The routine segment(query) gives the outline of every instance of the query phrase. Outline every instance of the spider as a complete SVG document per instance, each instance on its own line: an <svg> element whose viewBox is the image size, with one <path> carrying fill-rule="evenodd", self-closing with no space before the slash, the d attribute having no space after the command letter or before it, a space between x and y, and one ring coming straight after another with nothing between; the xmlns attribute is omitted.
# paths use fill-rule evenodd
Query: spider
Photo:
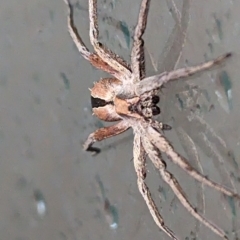
<svg viewBox="0 0 240 240"><path fill-rule="evenodd" d="M160 99L157 94L163 85L170 81L191 76L199 72L220 64L226 59L230 57L232 53L228 53L213 60L191 67L183 68L168 72L164 72L158 75L147 77L145 75L144 48L144 42L142 38L146 28L148 15L150 4L150 0L142 0L137 23L133 37L133 44L131 52L131 64L129 65L120 57L105 47L98 39L99 34L98 30L97 15L97 0L89 0L90 41L94 49L94 53L91 53L85 45L75 25L73 18L73 6L69 0L64 0L68 7L68 30L76 46L83 57L95 67L104 71L113 76L112 78L104 78L95 83L92 89L90 89L93 114L103 121L113 122L118 121L116 124L106 127L101 128L90 134L83 146L84 150L93 152L95 154L100 152L99 148L92 147L95 142L120 134L132 127L134 135L133 146L133 160L135 169L137 176L137 184L140 192L157 226L172 239L179 239L171 229L165 225L164 219L160 214L148 188L145 182L146 174L146 157L148 156L160 174L164 181L168 184L184 207L198 220L215 233L224 239L228 239L224 231L199 213L195 207L189 202L185 193L176 178L167 169L167 165L160 154L163 153L174 163L184 170L188 174L195 179L230 197L234 197L240 200L240 195L209 179L201 174L191 166L185 158L176 152L171 144L164 135L164 130L168 130L172 127L157 121L152 117L161 113L157 104Z"/></svg>

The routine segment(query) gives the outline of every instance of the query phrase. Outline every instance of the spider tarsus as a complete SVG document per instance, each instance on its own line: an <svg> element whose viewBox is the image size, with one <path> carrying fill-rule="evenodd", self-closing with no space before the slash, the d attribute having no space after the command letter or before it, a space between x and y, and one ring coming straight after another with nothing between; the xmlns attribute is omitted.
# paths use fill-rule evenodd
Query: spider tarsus
<svg viewBox="0 0 240 240"><path fill-rule="evenodd" d="M232 53L230 52L227 53L219 57L215 60L215 63L218 64L225 60L226 59L232 56Z"/></svg>
<svg viewBox="0 0 240 240"><path fill-rule="evenodd" d="M89 135L88 138L83 145L83 148L85 151L92 152L92 155L98 155L96 154L100 153L100 149L92 146L96 141L95 136L94 138L94 133L93 133Z"/></svg>
<svg viewBox="0 0 240 240"><path fill-rule="evenodd" d="M92 156L95 156L101 152L101 149L94 147L90 146L86 149L84 150L92 153Z"/></svg>
<svg viewBox="0 0 240 240"><path fill-rule="evenodd" d="M228 58L232 56L232 53L230 52L228 53L226 53L225 58Z"/></svg>

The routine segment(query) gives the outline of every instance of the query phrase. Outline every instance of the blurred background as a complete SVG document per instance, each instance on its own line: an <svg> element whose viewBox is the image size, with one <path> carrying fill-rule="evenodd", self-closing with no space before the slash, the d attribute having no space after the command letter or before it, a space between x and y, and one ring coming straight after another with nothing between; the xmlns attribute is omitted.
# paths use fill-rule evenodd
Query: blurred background
<svg viewBox="0 0 240 240"><path fill-rule="evenodd" d="M0 148L1 152L0 169L0 225L1 239L17 240L40 239L81 240L110 239L170 239L157 228L137 188L136 177L132 161L132 143L133 139L131 130L119 136L96 144L102 148L102 152L94 157L82 150L82 144L89 134L98 128L109 124L92 117L89 90L95 81L109 75L95 69L81 57L68 33L67 24L67 7L63 1L31 0L10 0L0 2L0 57ZM236 0L152 0L147 30L144 36L145 45L147 76L177 68L196 64L230 51L234 56L221 66L186 81L181 80L167 84L160 93L162 114L157 119L172 126L173 130L165 133L176 150L186 157L193 166L210 178L240 193L240 150L239 107L240 19L239 14L240 2ZM240 231L240 208L238 202L196 182L179 168L167 161L168 169L177 177L191 202L208 218L225 230L230 239L239 239ZM132 34L137 18L141 1L115 0L98 0L100 41L128 61L132 42ZM149 161L147 182L167 226L171 228L180 239L220 239L216 235L192 217L182 206ZM75 21L81 35L87 46L91 49L88 34L88 0L73 1Z"/></svg>

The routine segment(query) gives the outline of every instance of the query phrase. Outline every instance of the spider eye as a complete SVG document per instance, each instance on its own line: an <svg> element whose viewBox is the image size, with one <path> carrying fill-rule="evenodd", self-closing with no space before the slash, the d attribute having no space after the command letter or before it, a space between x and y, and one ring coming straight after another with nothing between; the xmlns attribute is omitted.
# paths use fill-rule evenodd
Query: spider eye
<svg viewBox="0 0 240 240"><path fill-rule="evenodd" d="M152 114L155 115L161 114L159 113L161 112L159 107L155 106L153 107L152 108Z"/></svg>
<svg viewBox="0 0 240 240"><path fill-rule="evenodd" d="M156 95L155 94L152 98L152 103L156 104L160 101L160 97Z"/></svg>

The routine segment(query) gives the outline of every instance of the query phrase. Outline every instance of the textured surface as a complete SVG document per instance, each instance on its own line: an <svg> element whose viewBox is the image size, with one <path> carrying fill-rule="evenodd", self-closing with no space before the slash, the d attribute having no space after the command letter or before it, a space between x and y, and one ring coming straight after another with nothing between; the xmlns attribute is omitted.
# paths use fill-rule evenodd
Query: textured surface
<svg viewBox="0 0 240 240"><path fill-rule="evenodd" d="M136 177L132 164L132 137L130 131L123 135L100 144L104 151L95 158L82 151L81 145L91 131L104 124L91 116L89 88L96 81L105 74L92 68L77 52L67 31L66 14L66 7L63 1L18 1L9 0L1 3L0 74L0 110L0 146L1 150L0 173L1 181L0 232L3 239L23 240L28 239L107 239L169 239L155 225L137 189ZM199 156L204 173L217 181L230 187L234 185L240 193L239 172L240 156L238 147L240 143L239 116L239 94L240 88L238 71L240 58L239 39L240 34L239 1L200 1L192 0L190 8L187 0L175 2L184 2L184 18L180 24L182 31L177 28L174 21L181 18L182 4L176 5L176 14L170 15L169 7L174 14L174 7L171 1L160 1L152 0L149 22L145 38L146 47L151 56L147 55L147 74L172 69L177 63L178 67L198 63L231 50L235 54L223 68L203 74L184 83L180 82L169 84L162 92L162 114L160 118L174 127L167 135L175 147L187 157L191 157L190 161L194 166ZM134 1L136 5L124 0L99 1L99 20L101 41L105 41L108 47L129 60L131 40L129 33L134 27L139 9L140 1ZM202 196L205 198L207 216L228 232L239 231L239 203L228 200L206 187L202 195L200 186L176 167L169 164L169 170L175 174L193 203L201 208ZM160 178L152 166L148 164L149 174L148 183L167 223L180 238L191 237L191 231L196 232L196 222L182 207ZM76 6L76 22L85 42L89 47L87 1L80 1ZM106 205L106 197L115 208L119 221L117 230L110 229L104 215L111 215ZM212 232L204 227L199 227L198 239L219 239ZM46 214L44 209L40 203L46 203ZM185 35L187 31L185 45L182 49ZM230 234L229 239L235 239L234 234ZM182 57L178 60L181 50L183 51Z"/></svg>

